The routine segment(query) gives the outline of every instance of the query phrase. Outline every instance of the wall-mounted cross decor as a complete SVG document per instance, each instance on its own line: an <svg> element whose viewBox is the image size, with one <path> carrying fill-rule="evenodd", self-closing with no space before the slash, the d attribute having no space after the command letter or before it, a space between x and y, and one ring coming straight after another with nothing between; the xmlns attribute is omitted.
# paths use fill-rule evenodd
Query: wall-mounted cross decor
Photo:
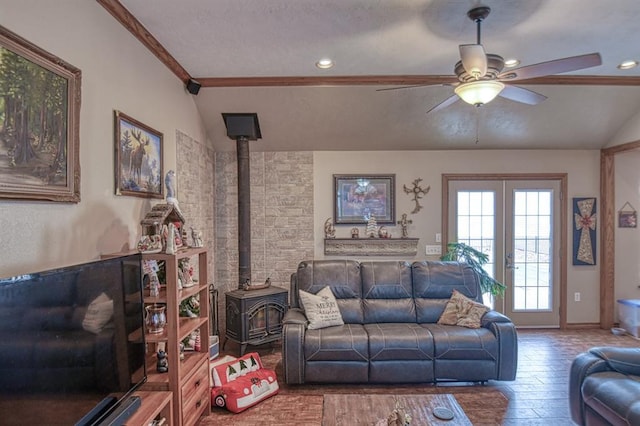
<svg viewBox="0 0 640 426"><path fill-rule="evenodd" d="M419 179L414 180L412 184L413 184L413 189L409 188L403 184L404 192L408 194L413 194L413 199L412 199L415 203L415 207L411 213L411 214L415 214L423 207L419 204L419 200L430 191L430 185L425 189L420 187L421 178L417 178Z"/></svg>

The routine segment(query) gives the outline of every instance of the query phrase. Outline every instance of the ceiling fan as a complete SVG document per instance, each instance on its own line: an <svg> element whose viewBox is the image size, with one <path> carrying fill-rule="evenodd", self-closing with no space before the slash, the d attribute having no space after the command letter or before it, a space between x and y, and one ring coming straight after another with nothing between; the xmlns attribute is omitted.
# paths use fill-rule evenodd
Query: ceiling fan
<svg viewBox="0 0 640 426"><path fill-rule="evenodd" d="M477 44L460 44L459 49L461 60L456 63L454 70L458 81L447 84L454 87L455 94L446 99L430 109L427 113L433 112L446 108L461 99L474 106L481 106L491 101L498 96L518 102L531 105L535 105L545 100L546 96L524 88L504 83L534 78L579 70L601 65L602 61L599 53L595 53L563 58L503 71L505 63L503 58L496 54L486 53L481 42L481 24L487 17L492 9L483 5L472 8L467 12L467 16L477 24Z"/></svg>

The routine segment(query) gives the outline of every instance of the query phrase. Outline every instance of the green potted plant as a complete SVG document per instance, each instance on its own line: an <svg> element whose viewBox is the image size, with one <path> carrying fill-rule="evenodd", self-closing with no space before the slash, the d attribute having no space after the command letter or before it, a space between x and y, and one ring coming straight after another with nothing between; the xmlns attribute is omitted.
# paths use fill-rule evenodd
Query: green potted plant
<svg viewBox="0 0 640 426"><path fill-rule="evenodd" d="M458 242L447 243L447 252L441 256L441 260L446 261L458 261L467 263L477 272L480 278L480 286L483 293L489 293L495 296L503 296L506 288L504 284L491 277L483 267L489 260L488 256L480 251L466 244Z"/></svg>

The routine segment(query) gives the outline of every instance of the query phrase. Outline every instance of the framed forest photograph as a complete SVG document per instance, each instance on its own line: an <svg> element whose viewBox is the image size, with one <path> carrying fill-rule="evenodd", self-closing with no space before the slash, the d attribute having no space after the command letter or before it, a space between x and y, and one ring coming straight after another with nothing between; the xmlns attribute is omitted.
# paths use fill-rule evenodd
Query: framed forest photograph
<svg viewBox="0 0 640 426"><path fill-rule="evenodd" d="M127 195L148 198L163 198L163 187L162 183L163 169L163 134L119 111L115 111L115 169L116 195Z"/></svg>
<svg viewBox="0 0 640 426"><path fill-rule="evenodd" d="M0 25L0 125L0 198L19 200L39 200L76 203L80 201L79 124L81 96L81 71L68 63L17 35Z"/></svg>

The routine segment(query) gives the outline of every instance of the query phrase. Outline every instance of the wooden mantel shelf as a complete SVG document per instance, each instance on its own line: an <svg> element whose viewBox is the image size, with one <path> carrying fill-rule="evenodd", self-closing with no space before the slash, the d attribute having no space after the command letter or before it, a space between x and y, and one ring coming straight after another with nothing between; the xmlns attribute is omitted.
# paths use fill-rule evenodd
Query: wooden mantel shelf
<svg viewBox="0 0 640 426"><path fill-rule="evenodd" d="M324 240L324 254L334 256L415 256L417 253L417 249L419 238L328 238Z"/></svg>

